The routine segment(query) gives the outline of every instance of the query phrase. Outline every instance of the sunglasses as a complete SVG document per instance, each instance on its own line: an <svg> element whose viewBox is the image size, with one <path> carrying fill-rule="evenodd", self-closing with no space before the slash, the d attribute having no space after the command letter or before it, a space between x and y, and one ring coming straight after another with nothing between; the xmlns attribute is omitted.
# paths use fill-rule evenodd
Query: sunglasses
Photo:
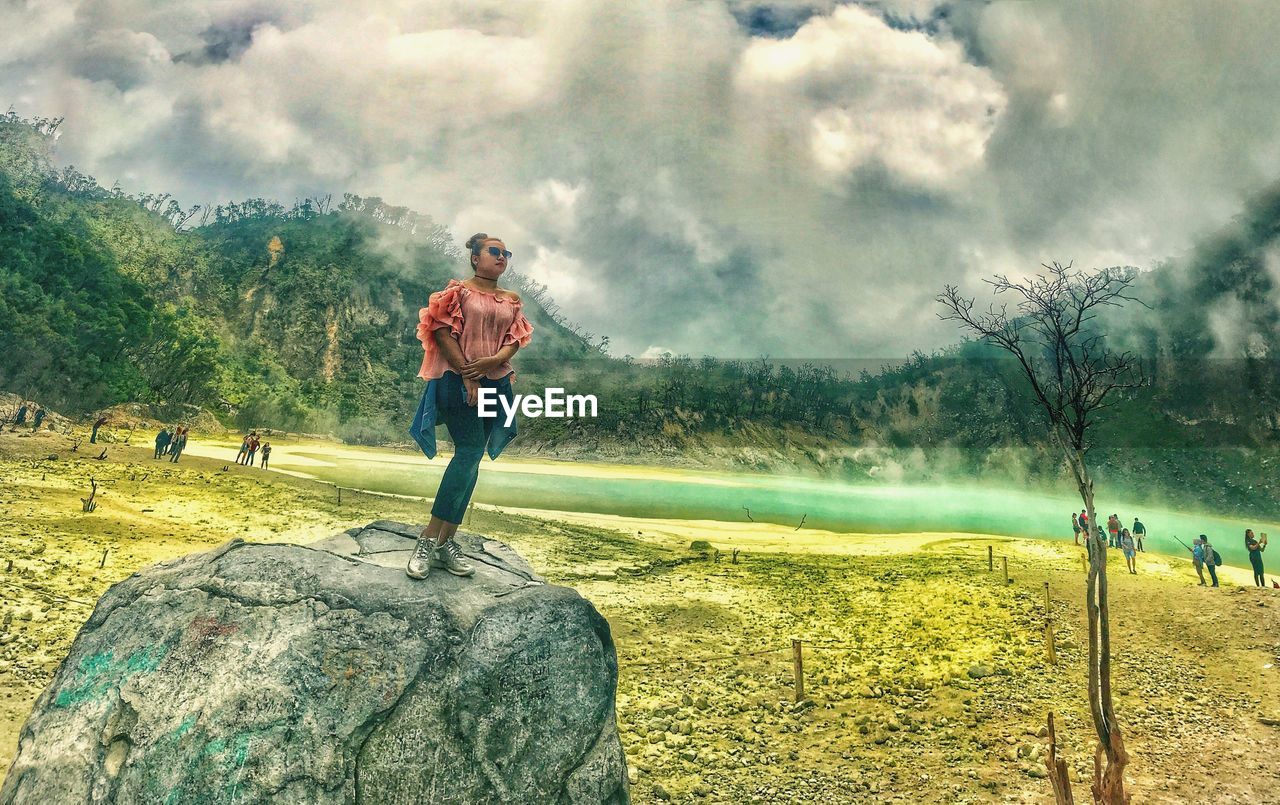
<svg viewBox="0 0 1280 805"><path fill-rule="evenodd" d="M490 246L487 250L489 254L496 258L500 256L505 257L509 262L513 254L509 251Z"/></svg>

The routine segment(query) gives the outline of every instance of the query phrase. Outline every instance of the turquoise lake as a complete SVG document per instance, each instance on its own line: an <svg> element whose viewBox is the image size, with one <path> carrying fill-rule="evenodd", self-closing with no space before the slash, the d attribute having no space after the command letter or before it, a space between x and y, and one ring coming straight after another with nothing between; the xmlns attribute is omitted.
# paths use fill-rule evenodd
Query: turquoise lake
<svg viewBox="0 0 1280 805"><path fill-rule="evenodd" d="M531 464L503 459L495 463L484 458L473 500L498 506L597 513L650 518L747 522L747 508L755 521L807 527L845 533L962 532L1072 540L1071 513L1081 508L1078 497L987 486L874 484L725 472L698 472L618 465L608 468L645 477L595 477L577 473L573 463L548 461ZM431 462L402 453L344 447L334 453L313 445L299 446L273 456L272 467L298 471L341 486L390 493L430 497L435 493L445 464L441 457ZM1205 532L1228 565L1248 566L1242 535L1246 527L1280 536L1280 523L1252 522L1107 498L1104 493L1096 501L1101 519L1115 511L1127 528L1138 515L1147 528L1146 550L1176 556L1190 556L1175 537L1189 544L1194 536Z"/></svg>

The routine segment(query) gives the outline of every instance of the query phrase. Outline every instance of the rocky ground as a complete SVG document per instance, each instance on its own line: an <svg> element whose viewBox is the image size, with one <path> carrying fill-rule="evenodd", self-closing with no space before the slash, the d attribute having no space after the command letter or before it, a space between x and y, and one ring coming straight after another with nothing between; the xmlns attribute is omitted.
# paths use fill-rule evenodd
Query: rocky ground
<svg viewBox="0 0 1280 805"><path fill-rule="evenodd" d="M509 541L552 581L576 586L610 620L619 653L618 713L636 801L775 802L1041 802L1049 800L1041 756L1046 712L1055 711L1063 750L1077 780L1091 776L1091 728L1086 711L1083 573L1072 545L955 535L783 541L732 539L722 530L705 533L721 558L688 550L697 526L544 518L477 508L471 528ZM306 542L382 517L421 521L424 505L415 501L344 493L341 505L328 485L191 455L176 464L153 460L150 448L112 443L101 462L82 435L0 433L0 677L0 762L7 768L21 723L100 593L144 564L242 537L248 540ZM1280 802L1280 622L1280 592L1245 587L1247 574L1233 571L1222 590L1198 588L1187 563L1141 555L1138 577L1111 565L1116 706L1132 758L1128 775L1136 802ZM1045 662L1045 581L1049 581L1058 665ZM801 639L806 695L795 703L792 639ZM986 546L1010 560L1012 583L987 570ZM99 482L97 511L81 511L91 476ZM1076 800L1088 801L1083 781Z"/></svg>

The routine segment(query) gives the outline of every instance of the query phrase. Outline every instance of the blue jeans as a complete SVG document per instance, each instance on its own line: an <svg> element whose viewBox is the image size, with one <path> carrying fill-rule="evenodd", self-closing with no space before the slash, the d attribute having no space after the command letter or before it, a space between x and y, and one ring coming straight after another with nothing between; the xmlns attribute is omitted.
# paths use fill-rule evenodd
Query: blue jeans
<svg viewBox="0 0 1280 805"><path fill-rule="evenodd" d="M495 425L500 424L500 418L478 416L478 407L467 405L465 388L461 376L451 371L441 377L436 389L437 415L445 426L454 445L454 453L444 473L432 507L432 515L452 524L461 524L478 478L479 467ZM498 380L482 379L480 385L510 393L510 376ZM499 417L505 417L505 411L498 404Z"/></svg>

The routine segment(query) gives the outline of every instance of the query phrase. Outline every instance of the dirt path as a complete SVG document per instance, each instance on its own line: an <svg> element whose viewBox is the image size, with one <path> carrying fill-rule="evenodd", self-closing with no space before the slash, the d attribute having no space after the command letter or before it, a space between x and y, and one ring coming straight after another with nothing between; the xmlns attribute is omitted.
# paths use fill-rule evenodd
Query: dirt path
<svg viewBox="0 0 1280 805"><path fill-rule="evenodd" d="M1083 573L1072 545L943 534L849 536L739 525L478 509L471 528L508 540L550 578L577 587L610 619L620 660L618 713L637 803L665 801L761 802L866 801L932 802L1047 801L1038 733L1049 710L1057 712L1069 763L1076 773L1091 773L1091 738L1084 698ZM5 593L0 634L0 762L8 769L22 721L104 589L146 564L241 537L249 540L304 542L382 517L422 521L422 503L346 494L339 508L328 485L190 455L177 464L153 460L150 449L110 445L105 462L71 452L64 437L0 434L0 589ZM1221 590L1199 589L1187 562L1141 555L1138 577L1111 563L1117 709L1133 759L1129 775L1137 802L1280 802L1280 729L1263 722L1280 718L1280 594L1246 587L1247 573L1231 570ZM1061 663L1050 667L1044 660L1044 581L1049 581ZM806 702L792 705L792 637L804 640ZM1012 584L986 569L987 545L1010 560ZM100 507L90 515L79 510L91 475L100 481ZM694 538L722 549L721 559L686 560Z"/></svg>

